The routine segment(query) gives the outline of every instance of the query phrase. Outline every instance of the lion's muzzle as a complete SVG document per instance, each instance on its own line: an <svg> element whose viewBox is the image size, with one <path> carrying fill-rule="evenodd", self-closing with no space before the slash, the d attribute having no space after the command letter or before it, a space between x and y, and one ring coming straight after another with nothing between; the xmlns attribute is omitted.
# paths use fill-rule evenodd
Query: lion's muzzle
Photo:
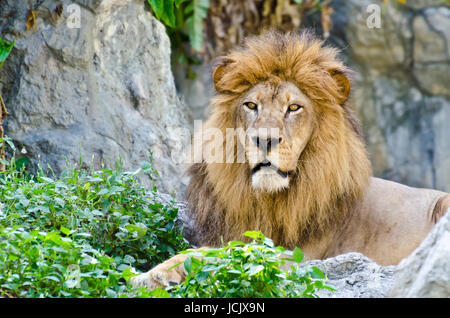
<svg viewBox="0 0 450 318"><path fill-rule="evenodd" d="M252 170L252 188L260 190L267 192L277 192L288 187L289 185L289 172L282 171L278 167L274 165L268 160L264 160L256 165Z"/></svg>

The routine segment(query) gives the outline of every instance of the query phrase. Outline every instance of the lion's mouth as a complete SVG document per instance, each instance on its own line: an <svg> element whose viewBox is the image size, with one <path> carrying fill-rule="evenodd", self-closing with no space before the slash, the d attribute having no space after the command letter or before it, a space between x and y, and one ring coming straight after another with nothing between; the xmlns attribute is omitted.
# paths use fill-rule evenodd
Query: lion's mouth
<svg viewBox="0 0 450 318"><path fill-rule="evenodd" d="M289 172L285 172L280 170L279 168L274 165L269 161L268 160L264 160L256 165L252 170L252 175L254 174L263 168L269 168L277 172L281 177L286 178L289 176Z"/></svg>

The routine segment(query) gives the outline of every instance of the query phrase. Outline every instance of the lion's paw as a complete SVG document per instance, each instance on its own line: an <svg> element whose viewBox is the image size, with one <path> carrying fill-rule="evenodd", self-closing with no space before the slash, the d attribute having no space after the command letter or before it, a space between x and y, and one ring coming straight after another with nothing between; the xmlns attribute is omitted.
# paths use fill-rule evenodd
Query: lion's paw
<svg viewBox="0 0 450 318"><path fill-rule="evenodd" d="M163 287L165 286L158 281L152 278L152 277L148 271L147 273L141 274L137 276L131 278L130 281L131 285L136 288L145 287L149 290L153 290L159 287Z"/></svg>
<svg viewBox="0 0 450 318"><path fill-rule="evenodd" d="M163 287L172 286L179 284L183 281L183 276L179 274L172 264L174 262L170 261L170 260L157 266L148 272L131 278L130 282L133 287L147 287L148 290L153 290L159 287Z"/></svg>

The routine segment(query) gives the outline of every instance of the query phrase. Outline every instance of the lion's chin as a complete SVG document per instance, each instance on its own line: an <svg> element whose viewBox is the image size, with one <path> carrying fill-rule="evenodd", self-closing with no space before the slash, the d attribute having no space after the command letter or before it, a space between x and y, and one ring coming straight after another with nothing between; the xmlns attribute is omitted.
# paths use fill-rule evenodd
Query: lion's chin
<svg viewBox="0 0 450 318"><path fill-rule="evenodd" d="M263 168L256 172L252 174L252 188L262 191L269 192L278 192L289 187L289 175L282 176L275 170L268 168Z"/></svg>

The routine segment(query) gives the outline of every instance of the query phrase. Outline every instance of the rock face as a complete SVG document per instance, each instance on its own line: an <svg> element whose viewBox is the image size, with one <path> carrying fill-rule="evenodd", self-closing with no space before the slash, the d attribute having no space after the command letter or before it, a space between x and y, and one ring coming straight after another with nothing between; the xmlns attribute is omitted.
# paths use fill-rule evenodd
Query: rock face
<svg viewBox="0 0 450 318"><path fill-rule="evenodd" d="M450 77L450 8L442 1L407 1L407 5L391 3L381 15L381 28L369 28L367 23L370 13L366 10L373 1L338 1L333 1L334 15L334 27L330 38L334 44L342 48L349 65L356 71L353 96L350 101L360 116L371 156L375 174L381 177L413 186L434 188L450 192L450 127L448 123L450 119Z"/></svg>
<svg viewBox="0 0 450 318"><path fill-rule="evenodd" d="M407 258L402 261L397 267L392 292L392 297L435 297L446 298L450 297L450 210L448 210L445 216L441 218L437 225L417 249Z"/></svg>
<svg viewBox="0 0 450 318"><path fill-rule="evenodd" d="M369 5L376 3L371 0L333 0L331 4L335 12L332 17L333 25L328 43L342 49L342 56L350 67L356 72L353 82L353 90L350 102L361 120L373 167L376 176L403 183L411 186L433 188L450 192L450 84L450 8L445 2L437 0L408 0L406 6L391 0L384 13L380 4L380 28L369 28L367 22L372 11L368 11ZM208 101L212 94L209 65L203 65L194 69L198 76L196 80L190 80L182 76L183 72L175 71L177 86L192 109L195 118L203 118ZM320 13L307 18L306 27L320 27Z"/></svg>
<svg viewBox="0 0 450 318"><path fill-rule="evenodd" d="M93 157L94 166L99 167L101 162L110 167L120 155L127 169L138 169L142 160L149 160L148 149L153 150L155 168L160 172L160 189L170 193L177 191L181 194L185 181L181 176L182 169L171 160L171 153L177 146L177 138L168 135L172 127L190 127L189 110L177 96L170 64L170 43L163 26L152 15L144 0L100 1L32 1L32 7L36 15L35 24L26 32L26 27L29 5L24 1L1 1L0 6L2 21L0 25L0 35L8 40L15 40L15 47L0 73L1 83L0 88L9 112L6 124L6 133L17 145L25 147L35 165L39 154L43 168L49 165L58 173L65 168L65 157L71 163L79 162L80 154L88 167ZM77 15L81 21L77 27ZM150 183L149 179L142 181Z"/></svg>
<svg viewBox="0 0 450 318"><path fill-rule="evenodd" d="M320 267L323 272L327 274L328 279L327 283L335 288L337 292L332 292L325 290L320 290L317 295L321 298L378 298L389 297L393 281L395 266L388 266L382 267L361 254L357 253L348 253L321 261L309 261L307 265Z"/></svg>

